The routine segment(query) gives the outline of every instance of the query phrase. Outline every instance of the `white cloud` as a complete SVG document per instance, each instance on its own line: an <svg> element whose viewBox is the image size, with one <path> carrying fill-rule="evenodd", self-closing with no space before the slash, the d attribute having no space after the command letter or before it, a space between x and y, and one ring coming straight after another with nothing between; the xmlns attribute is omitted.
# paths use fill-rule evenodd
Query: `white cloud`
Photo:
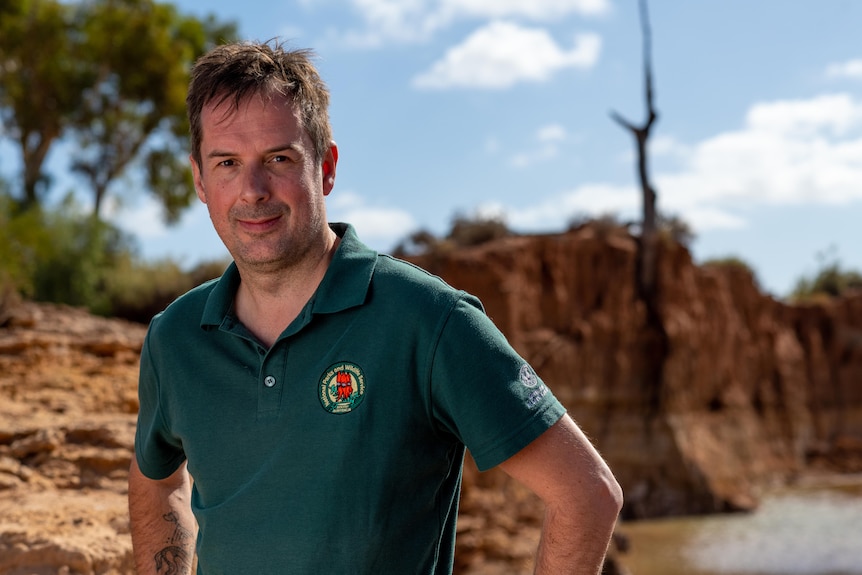
<svg viewBox="0 0 862 575"><path fill-rule="evenodd" d="M347 191L339 191L329 197L328 209L329 221L349 222L354 226L361 240L373 248L380 250L389 250L410 233L418 229L418 224L412 215L404 210L392 207L369 205L363 197L353 192Z"/></svg>
<svg viewBox="0 0 862 575"><path fill-rule="evenodd" d="M585 184L571 191L545 198L540 202L532 206L513 207L509 206L502 208L506 215L506 220L513 229L526 231L564 228L574 216L581 214L596 216L610 213L628 216L633 216L639 208L639 194L634 186L620 186L609 184Z"/></svg>
<svg viewBox="0 0 862 575"><path fill-rule="evenodd" d="M673 154L680 168L655 172L652 182L657 191L659 211L680 216L698 232L714 229L736 229L746 226L746 213L754 206L804 204L842 204L862 200L862 100L839 94L797 100L760 103L752 106L741 129L721 133L688 147L668 137L657 137L650 149L662 155ZM600 215L612 212L622 217L638 217L642 206L641 192L636 181L630 185L588 184L544 200L534 206L504 207L508 220L514 229L560 229L576 214Z"/></svg>
<svg viewBox="0 0 862 575"><path fill-rule="evenodd" d="M750 204L842 203L862 199L862 110L862 103L844 95L828 95L809 99L757 104L750 109L744 129L714 136L692 147L684 169L678 172L660 175L656 178L660 196L672 205L685 208L705 205L730 207L741 209Z"/></svg>
<svg viewBox="0 0 862 575"><path fill-rule="evenodd" d="M829 65L826 70L826 76L829 78L849 78L858 79L862 78L862 59L856 59L838 63L834 63Z"/></svg>
<svg viewBox="0 0 862 575"><path fill-rule="evenodd" d="M674 138L670 136L659 134L652 136L648 143L648 153L653 157L669 157L682 158L687 157L689 151L687 147L679 142ZM630 162L635 157L634 153L630 153L627 157Z"/></svg>
<svg viewBox="0 0 862 575"><path fill-rule="evenodd" d="M495 21L477 30L461 44L452 48L427 71L414 78L413 83L416 88L427 89L468 88L495 89L505 89L523 81L536 82L547 81L553 73L566 68L590 68L597 62L601 46L601 38L594 34L584 34L575 36L574 46L569 50L562 49L546 30L519 26L511 22Z"/></svg>
<svg viewBox="0 0 862 575"><path fill-rule="evenodd" d="M339 35L352 45L366 47L378 47L390 41L403 42L425 41L436 32L460 20L482 20L506 18L526 19L539 22L557 21L569 15L598 16L610 11L610 0L386 0L351 0L351 4L364 22L364 29L360 32L354 31Z"/></svg>
<svg viewBox="0 0 862 575"><path fill-rule="evenodd" d="M693 230L701 232L710 230L725 229L740 229L747 226L745 219L734 213L726 209L713 206L691 206L680 211L666 210L665 213L670 213L681 216L683 221L689 224Z"/></svg>
<svg viewBox="0 0 862 575"><path fill-rule="evenodd" d="M567 133L566 128L558 124L552 124L550 125L546 125L539 129L536 135L537 139L541 142L557 142L567 140Z"/></svg>
<svg viewBox="0 0 862 575"><path fill-rule="evenodd" d="M449 23L450 17L445 11L435 10L434 3L423 0L352 0L352 5L360 14L365 23L365 29L361 32L349 32L343 36L349 44L364 47L377 47L389 41L412 42L425 40L432 34Z"/></svg>
<svg viewBox="0 0 862 575"><path fill-rule="evenodd" d="M548 21L574 14L590 16L606 14L610 8L610 0L451 0L443 0L442 5L445 11L458 15L485 18L500 18L519 17L539 21Z"/></svg>
<svg viewBox="0 0 862 575"><path fill-rule="evenodd" d="M754 105L747 114L746 124L750 130L782 136L811 137L822 134L841 135L854 128L858 128L862 119L862 106L847 94L828 94L805 100L786 100Z"/></svg>
<svg viewBox="0 0 862 575"><path fill-rule="evenodd" d="M564 127L558 124L552 124L541 127L536 133L535 137L538 147L527 151L518 153L511 158L510 162L513 167L520 168L525 168L540 162L550 160L558 156L559 152L559 144L567 139L568 135Z"/></svg>

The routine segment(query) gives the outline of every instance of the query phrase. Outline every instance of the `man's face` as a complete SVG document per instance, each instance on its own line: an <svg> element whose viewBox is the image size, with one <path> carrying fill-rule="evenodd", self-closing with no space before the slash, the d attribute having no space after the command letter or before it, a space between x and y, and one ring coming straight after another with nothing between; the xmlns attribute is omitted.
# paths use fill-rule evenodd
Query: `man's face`
<svg viewBox="0 0 862 575"><path fill-rule="evenodd" d="M192 160L195 187L199 197L207 206L215 229L240 268L265 271L298 264L328 234L324 198L333 189L337 150L334 143L322 161L316 161L312 141L303 128L289 98L276 96L269 100L253 95L243 100L235 110L231 99L219 105L209 104L202 111L201 164Z"/></svg>

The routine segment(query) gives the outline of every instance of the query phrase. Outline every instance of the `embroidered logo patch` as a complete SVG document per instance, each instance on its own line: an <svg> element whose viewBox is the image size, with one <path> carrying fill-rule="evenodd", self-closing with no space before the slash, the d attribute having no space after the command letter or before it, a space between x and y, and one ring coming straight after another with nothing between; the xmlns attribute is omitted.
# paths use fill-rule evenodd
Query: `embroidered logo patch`
<svg viewBox="0 0 862 575"><path fill-rule="evenodd" d="M358 365L348 362L339 362L329 367L322 376L319 383L319 398L324 409L330 413L337 414L345 414L351 412L359 406L364 398L366 387L366 383L364 373Z"/></svg>
<svg viewBox="0 0 862 575"><path fill-rule="evenodd" d="M526 405L531 409L537 406L542 400L548 392L547 386L541 383L536 373L531 366L527 364L523 364L519 371L519 378L521 383L530 390L525 400Z"/></svg>
<svg viewBox="0 0 862 575"><path fill-rule="evenodd" d="M538 383L538 379L537 375L530 365L526 364L523 364L520 369L519 374L519 378L522 384L529 388L535 388Z"/></svg>

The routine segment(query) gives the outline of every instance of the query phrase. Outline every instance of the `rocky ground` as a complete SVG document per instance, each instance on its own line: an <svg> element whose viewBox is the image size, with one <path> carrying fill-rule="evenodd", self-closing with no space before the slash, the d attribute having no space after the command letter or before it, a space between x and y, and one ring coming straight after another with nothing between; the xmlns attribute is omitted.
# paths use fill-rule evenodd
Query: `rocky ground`
<svg viewBox="0 0 862 575"><path fill-rule="evenodd" d="M0 575L124 575L134 573L126 499L127 470L132 452L137 401L136 386L139 354L146 328L137 324L94 317L81 310L60 306L26 303L16 307L0 329ZM466 575L514 575L530 573L540 525L541 505L533 496L507 480L502 474L479 474L468 461L459 534L457 572Z"/></svg>
<svg viewBox="0 0 862 575"><path fill-rule="evenodd" d="M65 307L23 304L15 308L5 328L0 329L0 573L11 575L84 574L117 574L133 572L126 502L126 479L132 449L137 401L135 384L139 353L145 331L141 325L92 317L80 310Z"/></svg>

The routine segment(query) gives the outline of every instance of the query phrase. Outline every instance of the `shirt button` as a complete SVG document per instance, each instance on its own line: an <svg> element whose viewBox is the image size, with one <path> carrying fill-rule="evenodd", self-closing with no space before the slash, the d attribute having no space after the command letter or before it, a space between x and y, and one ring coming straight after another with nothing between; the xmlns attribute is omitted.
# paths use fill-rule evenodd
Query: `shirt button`
<svg viewBox="0 0 862 575"><path fill-rule="evenodd" d="M264 380L264 384L266 387L271 388L275 386L276 384L276 378L270 375L271 376L266 376Z"/></svg>

